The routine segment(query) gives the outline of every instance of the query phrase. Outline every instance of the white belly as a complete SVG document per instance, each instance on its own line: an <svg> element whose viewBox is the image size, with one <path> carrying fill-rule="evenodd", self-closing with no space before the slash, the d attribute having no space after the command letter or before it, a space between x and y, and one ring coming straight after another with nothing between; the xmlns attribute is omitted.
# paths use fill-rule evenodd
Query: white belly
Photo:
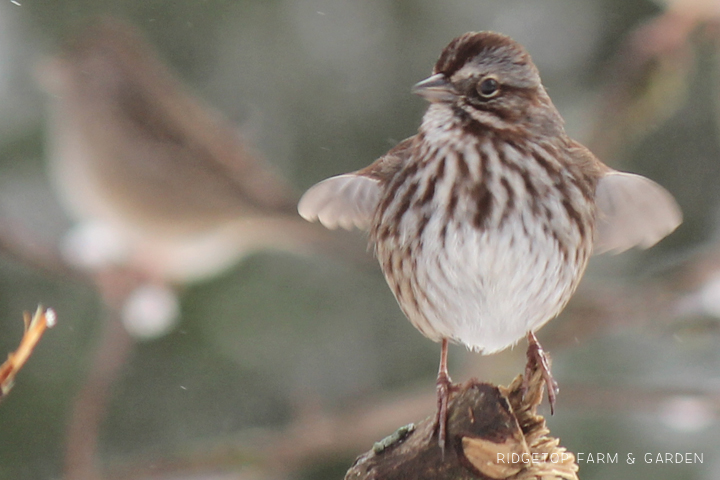
<svg viewBox="0 0 720 480"><path fill-rule="evenodd" d="M542 232L539 224L535 232L528 221L530 237L524 234L520 223L507 222L499 230L479 231L467 223L448 230L444 249L440 242L424 242L424 247L416 252L415 259L409 263L416 266L410 287L417 301L399 300L402 308L412 323L427 336L436 341L445 338L461 343L474 350L491 353L507 348L557 315L572 294L582 270L566 260L553 239ZM440 225L429 224L425 231L426 238L438 238Z"/></svg>
<svg viewBox="0 0 720 480"><path fill-rule="evenodd" d="M590 255L594 218L594 205L585 199L577 184L550 150L537 147L535 154L556 169L549 168L507 143L500 144L481 138L476 142L468 142L461 129L453 128L453 114L436 110L420 130L425 133L423 146L389 182L375 217L372 238L376 243L376 253L388 281L402 309L413 325L429 338L436 341L446 338L483 353L492 353L507 348L557 315L575 290Z"/></svg>

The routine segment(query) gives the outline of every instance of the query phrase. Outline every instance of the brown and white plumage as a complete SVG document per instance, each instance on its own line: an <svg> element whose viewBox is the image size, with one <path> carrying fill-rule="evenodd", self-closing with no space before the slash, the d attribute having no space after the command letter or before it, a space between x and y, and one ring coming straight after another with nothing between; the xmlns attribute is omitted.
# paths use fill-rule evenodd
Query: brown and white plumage
<svg viewBox="0 0 720 480"><path fill-rule="evenodd" d="M655 244L678 226L681 220L681 213L671 195L656 183L642 176L614 171L601 164L583 146L572 144L579 162L587 162L586 168L597 170L593 178L596 213L593 253L621 252L635 246L647 248ZM393 200L402 190L396 178L402 167L410 158L410 146L417 137L411 137L397 146L370 166L357 172L333 177L319 183L307 191L299 203L299 213L309 221L319 221L328 228L349 228L356 227L369 230L383 194L386 202ZM438 342L443 336L464 343L469 347L487 353L502 349L522 338L528 329L535 329L554 316L568 299L584 267L584 262L572 273L575 279L565 298L557 302L550 312L542 312L537 321L530 322L523 332L516 329L495 346L482 337L486 331L480 332L481 337L471 342L468 337L426 326L426 322L414 324L428 337ZM499 263L498 267L510 269L518 267L512 258ZM379 223L374 223L377 232L371 237L376 242L381 227ZM450 315L451 309L446 306L438 315ZM417 318L418 312L407 312L411 318ZM397 294L403 295L401 286L395 286ZM482 293L481 288L468 294ZM521 174L515 181L524 182ZM494 198L502 198L501 190ZM447 260L441 255L438 262ZM408 272L408 277L415 276L413 272ZM517 259L523 254L517 250ZM444 269L454 268L447 264ZM447 202L454 201L449 196Z"/></svg>
<svg viewBox="0 0 720 480"><path fill-rule="evenodd" d="M82 252L86 243L97 243L111 251L98 253L100 265L107 260L134 268L155 280L185 283L211 277L247 254L261 249L280 249L292 251L342 250L330 233L296 218L296 194L287 182L240 136L238 128L218 112L190 93L171 73L132 24L106 17L92 20L76 32L57 56L45 63L40 80L49 92L49 165L51 175L64 206L79 226L73 237ZM93 259L81 259L79 263L94 263Z"/></svg>
<svg viewBox="0 0 720 480"><path fill-rule="evenodd" d="M649 247L674 230L681 221L680 211L670 194L653 182L640 176L613 171L565 133L562 119L553 105L527 52L510 38L489 31L458 36L443 51L430 77L416 85L414 91L431 102L416 136L408 138L364 170L324 180L307 191L298 205L299 214L310 221L319 220L328 227L351 226L368 227L378 260L399 305L412 324L428 338L443 343L438 380L438 427L440 445L444 446L448 397L452 387L447 370L447 342L453 341L485 354L503 350L526 336L529 341L527 373L538 364L544 373L552 408L557 388L534 332L560 312L575 291L593 251L622 251L633 246Z"/></svg>
<svg viewBox="0 0 720 480"><path fill-rule="evenodd" d="M318 220L329 228L357 226L369 230L383 268L403 310L422 333L436 341L446 337L488 354L509 346L556 315L569 299L583 272L594 241L594 253L650 247L680 225L681 213L674 200L661 186L641 176L613 171L565 134L560 117L550 101L526 52L512 40L499 34L480 33L461 36L447 47L422 93L432 102L417 136L406 139L366 169L324 180L307 191L298 205L299 213L309 221ZM494 109L479 110L459 92L465 84L480 79L485 71L492 73L508 91L517 90L517 97ZM523 219L535 211L548 218L546 225L533 232L521 232L533 223ZM549 277L558 284L551 289L535 270L549 265L558 271ZM448 218L433 222L433 212L449 208ZM510 173L499 179L487 179L504 165ZM537 197L552 193L546 185L559 187L558 196ZM450 276L443 292L437 286L442 276ZM517 138L522 129L535 138ZM562 251L561 244L569 244L574 254ZM437 87L431 83L445 79L446 85ZM397 269L406 271L401 275L387 275ZM430 167L431 176L417 172ZM415 252L404 259L403 250ZM535 104L522 106L529 97ZM464 254L450 253L459 248Z"/></svg>

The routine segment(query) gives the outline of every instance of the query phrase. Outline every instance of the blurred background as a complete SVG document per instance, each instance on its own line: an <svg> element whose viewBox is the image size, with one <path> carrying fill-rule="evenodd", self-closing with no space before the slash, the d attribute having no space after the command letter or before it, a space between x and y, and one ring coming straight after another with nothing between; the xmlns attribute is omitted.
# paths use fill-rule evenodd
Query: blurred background
<svg viewBox="0 0 720 480"><path fill-rule="evenodd" d="M538 334L554 361L553 370L561 388L555 415L548 420L551 431L571 452L619 454L619 464L580 463L580 479L716 479L720 477L720 236L720 7L717 0L505 0L365 0L246 1L1 0L0 11L0 352L15 350L22 335L21 313L41 303L58 311L58 326L47 332L0 408L0 479L339 479L357 456L402 425L432 414L439 347L421 336L402 316L378 268L334 256L258 251L210 279L179 286L179 322L162 336L136 338L115 327L98 278L55 267L52 253L71 224L50 182L47 166L49 97L37 83L38 65L58 52L66 38L81 32L89 15L113 15L135 26L187 90L230 120L257 151L300 192L321 179L365 166L418 128L426 103L409 93L411 85L427 76L441 50L453 37L470 30L496 30L513 37L528 48L570 133L611 166L649 176L674 194L686 215L679 230L651 250L594 258L578 293L564 313ZM485 358L451 346L450 373L457 382L473 377L505 385L524 369L524 343L511 351ZM645 464L644 455L669 452L702 454L702 464ZM631 466L624 461L629 452L639 459Z"/></svg>

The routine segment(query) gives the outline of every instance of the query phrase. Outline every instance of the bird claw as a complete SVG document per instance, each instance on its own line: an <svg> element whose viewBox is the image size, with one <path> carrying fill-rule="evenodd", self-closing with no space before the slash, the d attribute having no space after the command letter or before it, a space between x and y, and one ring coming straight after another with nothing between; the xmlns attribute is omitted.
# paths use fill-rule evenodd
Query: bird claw
<svg viewBox="0 0 720 480"><path fill-rule="evenodd" d="M447 432L448 410L449 402L451 393L457 390L458 387L452 383L451 379L447 373L441 372L438 376L436 384L437 394L437 409L435 421L435 428L438 433L438 442L444 458L445 449L447 441Z"/></svg>
<svg viewBox="0 0 720 480"><path fill-rule="evenodd" d="M550 363L547 355L535 336L531 331L528 335L527 363L523 380L523 391L527 392L529 387L529 383L535 370L539 369L547 388L548 399L550 406L551 414L554 414L556 399L559 392L559 387L552 374L550 368Z"/></svg>

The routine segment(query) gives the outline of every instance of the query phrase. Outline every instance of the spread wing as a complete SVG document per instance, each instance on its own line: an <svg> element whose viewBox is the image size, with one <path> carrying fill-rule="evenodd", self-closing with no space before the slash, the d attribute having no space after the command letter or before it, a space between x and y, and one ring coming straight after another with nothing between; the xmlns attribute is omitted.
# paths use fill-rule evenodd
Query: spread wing
<svg viewBox="0 0 720 480"><path fill-rule="evenodd" d="M681 210L670 193L658 184L642 176L622 172L610 171L599 179L596 190L597 220L594 253L598 254L609 251L619 253L635 246L647 248L655 244L678 227L682 220Z"/></svg>
<svg viewBox="0 0 720 480"><path fill-rule="evenodd" d="M334 229L339 226L349 230L355 227L362 229L369 229L371 219L380 197L381 190L378 179L354 173L337 176L324 180L310 188L301 198L298 205L298 212L305 219L309 221L319 220L321 224L330 229Z"/></svg>
<svg viewBox="0 0 720 480"><path fill-rule="evenodd" d="M318 221L326 227L332 229L340 227L350 230L354 227L365 230L369 229L373 216L381 197L383 185L397 172L410 155L410 147L414 137L410 137L397 145L386 154L371 165L357 172L335 176L320 182L309 189L301 198L298 207L299 214L308 221Z"/></svg>

